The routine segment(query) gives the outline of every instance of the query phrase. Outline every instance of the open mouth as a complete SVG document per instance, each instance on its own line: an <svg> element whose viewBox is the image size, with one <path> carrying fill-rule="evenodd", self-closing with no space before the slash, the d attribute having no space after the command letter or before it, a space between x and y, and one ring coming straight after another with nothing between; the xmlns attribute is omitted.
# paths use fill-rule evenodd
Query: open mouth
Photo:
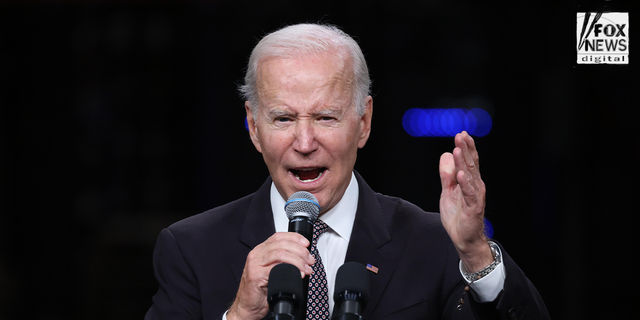
<svg viewBox="0 0 640 320"><path fill-rule="evenodd" d="M318 180L323 174L326 169L327 168L306 168L302 169L292 169L290 170L296 178L302 182L312 182Z"/></svg>

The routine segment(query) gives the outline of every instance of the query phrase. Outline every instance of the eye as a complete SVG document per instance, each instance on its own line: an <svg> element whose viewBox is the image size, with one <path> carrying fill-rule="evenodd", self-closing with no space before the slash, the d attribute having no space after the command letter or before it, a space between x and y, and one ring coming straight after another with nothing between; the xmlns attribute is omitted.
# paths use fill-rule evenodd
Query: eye
<svg viewBox="0 0 640 320"><path fill-rule="evenodd" d="M277 117L276 119L275 117L275 122L278 122L283 123L291 121L291 118L287 117Z"/></svg>
<svg viewBox="0 0 640 320"><path fill-rule="evenodd" d="M324 116L319 118L321 119L319 120L326 121L332 121L337 119L334 117L328 116Z"/></svg>

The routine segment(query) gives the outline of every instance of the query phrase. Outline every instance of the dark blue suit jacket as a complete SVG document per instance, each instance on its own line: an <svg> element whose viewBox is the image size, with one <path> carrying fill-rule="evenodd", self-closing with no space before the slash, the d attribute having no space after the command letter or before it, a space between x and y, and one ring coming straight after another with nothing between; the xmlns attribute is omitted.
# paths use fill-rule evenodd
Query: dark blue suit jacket
<svg viewBox="0 0 640 320"><path fill-rule="evenodd" d="M439 214L425 212L416 206L401 199L374 193L358 173L359 202L346 260L373 265L379 268L378 274L370 273L370 299L362 317L367 320L374 319L542 319L549 318L546 308L535 288L503 249L503 259L507 275L504 290L494 302L481 304L468 297L461 311L456 309L465 284L458 268L459 259L456 251L441 223ZM154 253L154 266L159 288L145 319L219 319L234 300L248 253L275 232L270 202L270 177L256 193L175 223L160 233Z"/></svg>

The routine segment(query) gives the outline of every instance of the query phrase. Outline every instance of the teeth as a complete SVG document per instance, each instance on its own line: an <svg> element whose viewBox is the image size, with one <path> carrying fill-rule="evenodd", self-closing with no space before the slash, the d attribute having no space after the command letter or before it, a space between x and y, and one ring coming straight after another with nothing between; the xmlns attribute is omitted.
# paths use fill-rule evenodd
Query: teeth
<svg viewBox="0 0 640 320"><path fill-rule="evenodd" d="M313 179L309 179L305 180L300 179L299 175L297 174L295 174L295 177L302 182L312 182L317 180L322 176L324 171L321 171L317 177ZM307 170L303 170L306 171L310 171L311 169Z"/></svg>

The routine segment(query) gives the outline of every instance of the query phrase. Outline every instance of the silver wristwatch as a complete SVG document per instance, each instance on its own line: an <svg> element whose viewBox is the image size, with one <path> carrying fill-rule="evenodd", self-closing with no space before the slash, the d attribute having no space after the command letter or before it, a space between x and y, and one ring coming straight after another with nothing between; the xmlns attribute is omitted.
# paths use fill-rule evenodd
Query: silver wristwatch
<svg viewBox="0 0 640 320"><path fill-rule="evenodd" d="M466 280L470 283L472 283L484 277L494 270L501 262L501 255L500 250L497 244L493 241L489 241L490 248L494 257L494 261L489 265L483 269L477 272L473 273L469 273L464 265L461 266L462 272Z"/></svg>

